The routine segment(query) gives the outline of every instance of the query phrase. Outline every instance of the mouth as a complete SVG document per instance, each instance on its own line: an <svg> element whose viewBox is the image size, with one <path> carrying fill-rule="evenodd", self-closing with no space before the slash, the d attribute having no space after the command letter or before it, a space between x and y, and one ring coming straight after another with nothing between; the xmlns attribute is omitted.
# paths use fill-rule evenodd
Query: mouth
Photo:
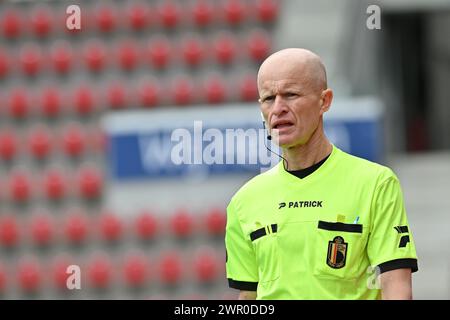
<svg viewBox="0 0 450 320"><path fill-rule="evenodd" d="M288 121L276 121L272 126L273 129L281 129L290 127L294 124L292 122Z"/></svg>

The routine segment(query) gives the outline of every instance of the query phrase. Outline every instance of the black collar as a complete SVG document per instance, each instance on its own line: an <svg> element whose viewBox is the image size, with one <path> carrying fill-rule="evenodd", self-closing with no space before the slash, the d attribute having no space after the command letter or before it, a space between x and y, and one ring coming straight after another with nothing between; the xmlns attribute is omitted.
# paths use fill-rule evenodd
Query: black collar
<svg viewBox="0 0 450 320"><path fill-rule="evenodd" d="M286 171L293 175L301 179L302 179L313 173L315 171L328 159L331 153L328 155L323 159L317 163L307 168L298 170Z"/></svg>

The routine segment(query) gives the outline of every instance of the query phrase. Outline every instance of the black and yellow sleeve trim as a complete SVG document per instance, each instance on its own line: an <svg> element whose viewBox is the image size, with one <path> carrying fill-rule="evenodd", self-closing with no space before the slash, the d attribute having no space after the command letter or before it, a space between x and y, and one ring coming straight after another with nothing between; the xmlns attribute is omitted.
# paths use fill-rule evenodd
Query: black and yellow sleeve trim
<svg viewBox="0 0 450 320"><path fill-rule="evenodd" d="M256 230L250 233L250 237L251 241L253 241L264 236L268 234L275 233L277 232L277 224L273 224Z"/></svg>
<svg viewBox="0 0 450 320"><path fill-rule="evenodd" d="M405 259L398 259L389 261L382 263L378 266L380 270L380 274L388 271L405 268L410 268L412 273L418 271L418 268L417 259L411 258L407 258Z"/></svg>
<svg viewBox="0 0 450 320"><path fill-rule="evenodd" d="M228 278L228 283L230 288L241 290L250 291L257 291L258 282L251 282L239 281Z"/></svg>

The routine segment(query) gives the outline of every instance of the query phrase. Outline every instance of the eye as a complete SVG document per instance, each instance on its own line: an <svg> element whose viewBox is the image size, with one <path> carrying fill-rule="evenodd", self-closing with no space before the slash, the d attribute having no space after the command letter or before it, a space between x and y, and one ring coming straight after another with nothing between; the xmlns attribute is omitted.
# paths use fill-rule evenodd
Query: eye
<svg viewBox="0 0 450 320"><path fill-rule="evenodd" d="M269 96L262 99L263 104L264 103L270 102L274 100L274 96Z"/></svg>
<svg viewBox="0 0 450 320"><path fill-rule="evenodd" d="M286 95L287 98L293 98L298 97L298 94L293 92L288 92Z"/></svg>

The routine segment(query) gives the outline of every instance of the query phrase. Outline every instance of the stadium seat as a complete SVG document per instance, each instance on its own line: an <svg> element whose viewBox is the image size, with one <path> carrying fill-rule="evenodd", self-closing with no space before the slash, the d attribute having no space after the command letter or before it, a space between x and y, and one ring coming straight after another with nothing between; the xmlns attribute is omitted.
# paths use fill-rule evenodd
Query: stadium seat
<svg viewBox="0 0 450 320"><path fill-rule="evenodd" d="M48 158L52 150L52 140L51 142L52 137L47 127L42 125L38 125L33 127L30 132L28 138L28 146L30 155L37 160L42 160Z"/></svg>
<svg viewBox="0 0 450 320"><path fill-rule="evenodd" d="M214 76L207 79L204 85L204 92L206 102L212 104L223 103L226 99L226 87L225 83L221 78L217 76Z"/></svg>
<svg viewBox="0 0 450 320"><path fill-rule="evenodd" d="M73 53L72 48L69 42L63 41L58 41L51 45L50 54L50 61L55 71L60 74L65 74L71 70L73 61Z"/></svg>
<svg viewBox="0 0 450 320"><path fill-rule="evenodd" d="M162 255L159 266L159 274L160 280L163 284L168 285L174 285L178 284L181 279L182 275L182 266L181 259L178 254L179 253L173 252L167 252Z"/></svg>
<svg viewBox="0 0 450 320"><path fill-rule="evenodd" d="M185 238L192 235L194 227L194 222L192 217L187 211L183 210L178 210L178 211L174 213L172 217L171 216L170 225L171 229L174 236L182 238Z"/></svg>
<svg viewBox="0 0 450 320"><path fill-rule="evenodd" d="M118 21L117 13L113 6L106 5L102 4L95 9L93 14L95 22L96 28L101 32L105 33L109 33L115 30L117 26L119 19Z"/></svg>
<svg viewBox="0 0 450 320"><path fill-rule="evenodd" d="M92 89L87 85L81 85L74 91L73 96L73 107L76 113L81 116L87 116L91 115L94 111L96 102L96 98Z"/></svg>
<svg viewBox="0 0 450 320"><path fill-rule="evenodd" d="M15 157L17 153L19 144L18 139L13 131L9 129L3 129L0 133L0 159L4 160L5 161L10 161L15 158Z"/></svg>
<svg viewBox="0 0 450 320"><path fill-rule="evenodd" d="M218 63L222 65L228 65L232 63L235 59L238 46L234 37L230 34L226 33L221 33L215 40L213 46L213 50L215 58Z"/></svg>
<svg viewBox="0 0 450 320"><path fill-rule="evenodd" d="M194 87L191 79L181 76L174 79L172 86L172 95L173 103L177 105L187 105L192 104L195 100L194 96L195 92Z"/></svg>
<svg viewBox="0 0 450 320"><path fill-rule="evenodd" d="M214 12L215 14L214 8L210 1L206 0L197 0L197 2L193 5L192 10L192 14L193 20L195 25L199 27L205 27L210 25L214 20Z"/></svg>
<svg viewBox="0 0 450 320"><path fill-rule="evenodd" d="M147 52L148 60L153 67L157 69L161 69L165 68L169 64L171 57L171 45L168 40L164 37L159 37L150 41L147 47Z"/></svg>
<svg viewBox="0 0 450 320"><path fill-rule="evenodd" d="M264 31L260 30L255 30L250 33L248 40L248 53L250 58L254 61L258 63L262 61L269 55L271 43L270 45L270 38L268 34Z"/></svg>
<svg viewBox="0 0 450 320"><path fill-rule="evenodd" d="M51 201L59 201L63 199L66 195L67 191L66 178L60 170L53 169L46 172L43 178L43 187L45 194L46 198Z"/></svg>
<svg viewBox="0 0 450 320"><path fill-rule="evenodd" d="M68 213L67 217L65 219L63 228L66 241L71 244L78 245L83 244L86 240L89 234L89 221L86 215L82 211L76 210L78 211L73 211Z"/></svg>
<svg viewBox="0 0 450 320"><path fill-rule="evenodd" d="M84 167L79 170L77 179L78 183L78 187L79 195L82 199L87 200L92 200L97 199L102 195L103 181L102 176L98 170L92 167Z"/></svg>
<svg viewBox="0 0 450 320"><path fill-rule="evenodd" d="M48 7L38 7L31 12L30 22L31 24L31 29L34 34L39 37L44 37L50 34L52 30L53 24L52 26L53 20L52 13Z"/></svg>
<svg viewBox="0 0 450 320"><path fill-rule="evenodd" d="M68 268L71 264L72 259L66 256L58 256L52 261L51 268L53 286L57 289L65 291L66 289L67 291L67 281L70 274L67 273Z"/></svg>
<svg viewBox="0 0 450 320"><path fill-rule="evenodd" d="M25 44L20 50L19 54L19 58L21 67L23 73L29 76L35 76L41 71L43 62L43 56L41 48L36 45L32 44Z"/></svg>
<svg viewBox="0 0 450 320"><path fill-rule="evenodd" d="M34 259L30 260L22 260L18 263L17 268L17 280L20 288L23 292L30 293L36 293L40 288L42 284L42 278L43 276L40 264Z"/></svg>
<svg viewBox="0 0 450 320"><path fill-rule="evenodd" d="M128 71L132 70L138 65L139 59L138 61L139 55L139 50L137 46L134 42L128 41L123 41L117 48L117 58L119 67L123 70Z"/></svg>
<svg viewBox="0 0 450 320"><path fill-rule="evenodd" d="M131 255L126 258L123 264L123 279L126 284L131 287L141 287L145 285L149 278L149 265L147 261L145 256L140 254L134 254L136 255Z"/></svg>
<svg viewBox="0 0 450 320"><path fill-rule="evenodd" d="M109 287L111 283L113 275L112 265L110 260L106 256L99 255L93 258L92 258L88 265L87 272L89 284L92 287L96 289L105 289Z"/></svg>
<svg viewBox="0 0 450 320"><path fill-rule="evenodd" d="M134 30L137 31L145 29L149 25L151 20L152 20L151 13L149 8L145 2L141 2L137 3L133 3L129 6L126 11L129 26Z"/></svg>
<svg viewBox="0 0 450 320"><path fill-rule="evenodd" d="M247 75L242 78L242 79L239 85L239 95L241 100L247 102L256 102L258 98L258 92L256 83L255 78L256 80L256 76L251 75Z"/></svg>
<svg viewBox="0 0 450 320"><path fill-rule="evenodd" d="M30 176L26 172L22 171L15 171L10 174L8 184L9 182L9 197L11 201L18 203L23 203L27 202L31 199L32 195L32 182Z"/></svg>
<svg viewBox="0 0 450 320"><path fill-rule="evenodd" d="M1 25L0 25L2 33L4 37L9 39L16 38L21 34L23 27L21 19L21 13L17 11L13 10L8 10L3 13L0 19L0 21Z"/></svg>
<svg viewBox="0 0 450 320"><path fill-rule="evenodd" d="M205 55L204 46L200 38L196 37L189 37L184 39L182 45L182 56L185 64L191 67L195 67L199 65L203 60Z"/></svg>
<svg viewBox="0 0 450 320"><path fill-rule="evenodd" d="M2 215L0 218L0 242L3 247L10 248L17 246L20 240L20 235L19 226L14 215Z"/></svg>
<svg viewBox="0 0 450 320"><path fill-rule="evenodd" d="M160 103L160 93L161 89L156 81L149 80L145 80L139 85L138 92L139 101L141 106L143 107L150 108L154 107Z"/></svg>
<svg viewBox="0 0 450 320"><path fill-rule="evenodd" d="M7 280L8 276L6 268L1 264L0 265L0 294L4 294L6 292L7 288Z"/></svg>
<svg viewBox="0 0 450 320"><path fill-rule="evenodd" d="M103 70L106 64L107 51L103 43L95 40L90 40L85 46L83 51L83 55L85 63L88 69L92 72L99 72Z"/></svg>
<svg viewBox="0 0 450 320"><path fill-rule="evenodd" d="M178 26L181 20L182 13L180 8L177 2L171 1L164 1L157 7L158 13L159 21L162 26L169 29L176 28L174 27Z"/></svg>
<svg viewBox="0 0 450 320"><path fill-rule="evenodd" d="M108 86L106 90L106 97L107 103L110 108L114 110L121 109L123 109L127 107L129 102L129 98L125 88L123 84L117 81L115 81Z"/></svg>
<svg viewBox="0 0 450 320"><path fill-rule="evenodd" d="M86 149L86 136L85 138L86 129L82 127L79 123L73 122L68 125L63 129L62 136L62 149L65 155L71 158L78 158L83 155Z"/></svg>
<svg viewBox="0 0 450 320"><path fill-rule="evenodd" d="M10 70L10 66L11 62L8 53L7 53L4 48L0 49L0 79L1 79L7 76Z"/></svg>
<svg viewBox="0 0 450 320"><path fill-rule="evenodd" d="M279 8L278 5L278 0L257 0L256 5L256 12L258 20L264 23L272 23L277 20Z"/></svg>
<svg viewBox="0 0 450 320"><path fill-rule="evenodd" d="M246 7L243 0L225 0L223 11L224 9L225 18L226 22L231 25L234 26L238 25L245 21L247 12Z"/></svg>
<svg viewBox="0 0 450 320"><path fill-rule="evenodd" d="M221 236L225 234L226 220L226 214L224 211L217 208L213 208L207 213L205 221L207 233L214 236Z"/></svg>
<svg viewBox="0 0 450 320"><path fill-rule="evenodd" d="M39 214L31 218L29 229L30 227L30 233L31 239L34 244L38 246L45 246L51 244L54 236L55 231L54 229L55 227L51 218L49 214Z"/></svg>
<svg viewBox="0 0 450 320"><path fill-rule="evenodd" d="M155 216L149 211L142 211L136 218L134 222L134 230L138 238L142 240L149 240L154 239L158 231L158 222Z"/></svg>
<svg viewBox="0 0 450 320"><path fill-rule="evenodd" d="M111 242L117 242L123 236L124 227L120 218L115 214L111 212L107 211L108 212L103 212L99 219L98 223L100 236L104 241Z"/></svg>
<svg viewBox="0 0 450 320"><path fill-rule="evenodd" d="M22 88L17 88L12 91L9 96L8 107L8 113L10 117L17 119L22 119L26 118L29 114L30 110L30 101L29 96L26 89L21 87Z"/></svg>
<svg viewBox="0 0 450 320"><path fill-rule="evenodd" d="M197 253L194 259L194 269L196 278L199 282L204 283L209 283L217 279L218 275L218 263L214 255L210 252L205 250L205 251Z"/></svg>
<svg viewBox="0 0 450 320"><path fill-rule="evenodd" d="M41 93L41 101L40 105L41 109L41 114L46 117L51 118L55 118L61 113L62 105L61 103L62 99L60 91L54 87L49 87L44 89Z"/></svg>

